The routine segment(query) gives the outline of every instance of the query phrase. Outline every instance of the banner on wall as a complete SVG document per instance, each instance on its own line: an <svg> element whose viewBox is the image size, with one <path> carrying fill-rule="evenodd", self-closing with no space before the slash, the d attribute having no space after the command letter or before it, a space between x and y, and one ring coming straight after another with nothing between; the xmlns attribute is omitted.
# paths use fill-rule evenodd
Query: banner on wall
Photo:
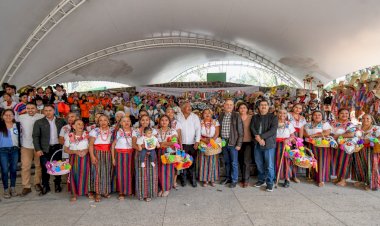
<svg viewBox="0 0 380 226"><path fill-rule="evenodd" d="M239 87L229 87L209 88L180 88L160 87L148 87L145 86L141 87L136 87L136 91L140 93L160 93L168 95L176 96L177 97L181 96L186 92L192 92L209 93L213 93L217 92L221 90L229 91L230 93L234 93L237 91L242 91L246 93L252 93L258 91L259 91L260 87L259 86Z"/></svg>

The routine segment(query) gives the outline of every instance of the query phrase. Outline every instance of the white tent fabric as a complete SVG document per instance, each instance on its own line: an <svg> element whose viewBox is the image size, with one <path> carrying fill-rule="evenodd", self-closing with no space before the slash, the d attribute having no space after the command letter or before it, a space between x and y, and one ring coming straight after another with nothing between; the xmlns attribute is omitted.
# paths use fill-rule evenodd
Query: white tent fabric
<svg viewBox="0 0 380 226"><path fill-rule="evenodd" d="M300 81L308 73L325 83L353 71L379 64L380 60L380 2L376 0L332 0L328 1L312 0L238 0L234 1L220 0L195 0L189 1L167 0L87 0L59 23L43 38L19 67L12 78L4 80L17 85L33 84L51 72L78 58L99 50L122 43L140 40L176 31L198 34L217 40L222 40L254 50L265 56L272 62L280 66ZM88 80L107 80L133 85L141 85L166 82L186 69L213 60L248 60L235 55L209 49L174 47L168 48L141 49L137 51L112 55L52 79L49 83ZM15 56L32 32L42 21L61 1L55 0L1 0L0 5L0 76L2 77Z"/></svg>

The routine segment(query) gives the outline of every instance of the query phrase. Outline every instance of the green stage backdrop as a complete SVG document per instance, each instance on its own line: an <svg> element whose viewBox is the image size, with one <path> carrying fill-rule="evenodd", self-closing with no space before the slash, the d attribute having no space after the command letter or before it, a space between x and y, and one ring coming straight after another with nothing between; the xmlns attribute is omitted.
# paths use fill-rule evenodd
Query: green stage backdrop
<svg viewBox="0 0 380 226"><path fill-rule="evenodd" d="M223 73L207 73L207 82L212 82L217 81L226 82L226 74L225 72Z"/></svg>

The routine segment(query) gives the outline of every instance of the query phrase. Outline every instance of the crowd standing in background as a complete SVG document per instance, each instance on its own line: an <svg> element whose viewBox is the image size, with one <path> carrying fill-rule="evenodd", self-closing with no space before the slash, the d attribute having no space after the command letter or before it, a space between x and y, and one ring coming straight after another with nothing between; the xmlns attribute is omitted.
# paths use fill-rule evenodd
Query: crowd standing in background
<svg viewBox="0 0 380 226"><path fill-rule="evenodd" d="M313 154L318 165L317 170L310 168L307 172L320 188L329 181L345 187L349 178L355 181L355 186L376 191L379 187L379 144L380 128L376 124L374 110L359 107L360 103L341 98L343 86L330 92L324 91L321 100L315 92L298 91L297 95L292 96L288 93L284 96L259 92L248 94L228 94L220 92L205 96L185 93L181 98L160 93L91 92L83 93L67 93L62 85L49 86L45 88L27 86L17 93L16 86L3 83L3 90L0 94L0 156L1 174L4 190L4 198L10 198L18 195L25 196L32 192L31 169L34 163L34 188L42 196L50 191L50 177L45 163L52 159L57 161L68 159L72 168L68 178L68 188L73 202L80 196L85 196L98 202L116 192L119 200L134 195L140 200L150 201L154 198L168 196L173 188L178 190L177 177L181 186L186 186L188 181L195 188L200 180L202 187L213 186L220 180L220 170L223 165L225 178L220 183L234 188L240 182L241 187L247 188L253 171L258 175L254 187L266 186L266 191L271 192L277 179L283 180L283 187L290 187L290 180L299 183L298 174L304 171L288 157L283 157L286 145L301 141ZM194 161L188 169L176 170L173 164L164 164L161 160L162 155L175 148L186 151ZM364 148L354 153L348 153L341 148L341 140L362 139ZM210 145L219 138L222 142L219 153L207 156L201 149L201 144ZM21 158L21 177L23 189L18 193L15 188L17 164ZM330 137L340 145L323 147L314 141ZM62 192L61 176L54 176L54 192Z"/></svg>

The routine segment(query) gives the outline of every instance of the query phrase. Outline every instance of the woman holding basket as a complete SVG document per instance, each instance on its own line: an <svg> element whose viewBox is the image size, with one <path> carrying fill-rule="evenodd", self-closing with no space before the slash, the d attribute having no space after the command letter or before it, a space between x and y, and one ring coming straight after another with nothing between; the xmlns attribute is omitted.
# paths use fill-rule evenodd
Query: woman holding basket
<svg viewBox="0 0 380 226"><path fill-rule="evenodd" d="M112 144L112 149L111 147L112 155L112 161L116 171L116 183L117 191L119 191L119 200L124 200L126 196L132 195L133 191L132 185L133 177L133 157L132 136L132 124L131 120L128 115L120 119L120 126L117 126L118 129L115 133L115 138Z"/></svg>
<svg viewBox="0 0 380 226"><path fill-rule="evenodd" d="M159 125L159 129L157 131L157 138L160 144L160 148L157 150L158 166L158 180L160 191L158 194L159 197L164 197L168 196L171 189L174 185L175 171L174 164L163 164L161 160L161 155L164 155L169 147L175 152L174 144L178 142L178 135L176 130L170 127L170 118L166 115L162 115L158 121Z"/></svg>
<svg viewBox="0 0 380 226"><path fill-rule="evenodd" d="M219 154L208 155L204 152L200 151L198 155L198 171L199 181L203 183L203 187L207 187L209 182L213 188L215 185L215 181L219 180ZM210 141L214 140L213 141L221 151L221 147L214 142L219 136L219 128L220 126L218 121L212 118L213 113L210 109L206 109L202 111L201 130L201 145L202 143L206 146L210 146L207 148L216 148L209 145L211 145Z"/></svg>
<svg viewBox="0 0 380 226"><path fill-rule="evenodd" d="M322 121L323 116L321 111L314 111L312 114L312 118L311 122L306 124L304 133L305 139L308 143L308 146L312 151L317 161L317 169L315 173L315 179L319 187L324 186L324 183L330 181L331 169L331 156L332 158L331 148L327 147L321 147L317 146L313 140L316 138L322 138L330 135L331 129L331 125L327 122Z"/></svg>
<svg viewBox="0 0 380 226"><path fill-rule="evenodd" d="M305 126L307 122L304 116L301 115L303 107L302 104L298 103L293 106L292 110L293 111L288 114L288 119L295 129L294 135L297 137L302 138L303 138L304 134L304 126ZM299 183L300 181L297 177L298 166L293 166L292 169L292 179L295 183Z"/></svg>
<svg viewBox="0 0 380 226"><path fill-rule="evenodd" d="M89 151L91 158L92 165L91 166L89 189L90 192L96 192L95 202L101 202L101 196L106 198L110 198L112 177L112 165L111 140L113 132L110 126L110 121L106 115L101 115L99 118L99 126L91 131L89 135ZM93 198L91 193L88 198Z"/></svg>
<svg viewBox="0 0 380 226"><path fill-rule="evenodd" d="M276 156L275 154L276 163L275 168L276 176L278 176L277 180L285 180L283 185L286 189L290 186L289 178L291 178L292 173L291 169L292 161L289 159L284 157L285 145L293 141L294 143L294 134L296 130L290 122L286 120L287 116L287 111L284 109L280 109L278 112L278 124L276 142Z"/></svg>
<svg viewBox="0 0 380 226"><path fill-rule="evenodd" d="M72 125L73 131L68 133L65 137L64 148L64 152L70 155L69 159L71 167L70 176L69 189L71 192L71 201L76 201L78 196L88 195L88 187L87 189L88 181L88 176L90 168L90 164L88 152L89 143L88 142L89 136L88 132L84 131L84 123L81 119L76 119Z"/></svg>
<svg viewBox="0 0 380 226"><path fill-rule="evenodd" d="M375 125L373 118L370 114L365 114L362 118L362 125L358 128L363 134L362 136L364 140L364 148L360 151L353 154L354 160L353 178L359 182L364 182L366 187L364 188L367 190L378 190L380 186L379 162L380 158L380 146L379 142L380 136L380 127Z"/></svg>
<svg viewBox="0 0 380 226"><path fill-rule="evenodd" d="M335 170L335 173L337 177L334 181L339 186L346 186L346 180L349 176L350 172L350 168L352 159L352 155L345 152L345 151L338 147L338 148L334 150L333 162L333 166ZM349 110L344 108L338 110L338 119L331 123L332 130L331 131L333 138L338 141L339 137L346 139L353 138L355 134L355 129L354 125L350 122L349 115Z"/></svg>

